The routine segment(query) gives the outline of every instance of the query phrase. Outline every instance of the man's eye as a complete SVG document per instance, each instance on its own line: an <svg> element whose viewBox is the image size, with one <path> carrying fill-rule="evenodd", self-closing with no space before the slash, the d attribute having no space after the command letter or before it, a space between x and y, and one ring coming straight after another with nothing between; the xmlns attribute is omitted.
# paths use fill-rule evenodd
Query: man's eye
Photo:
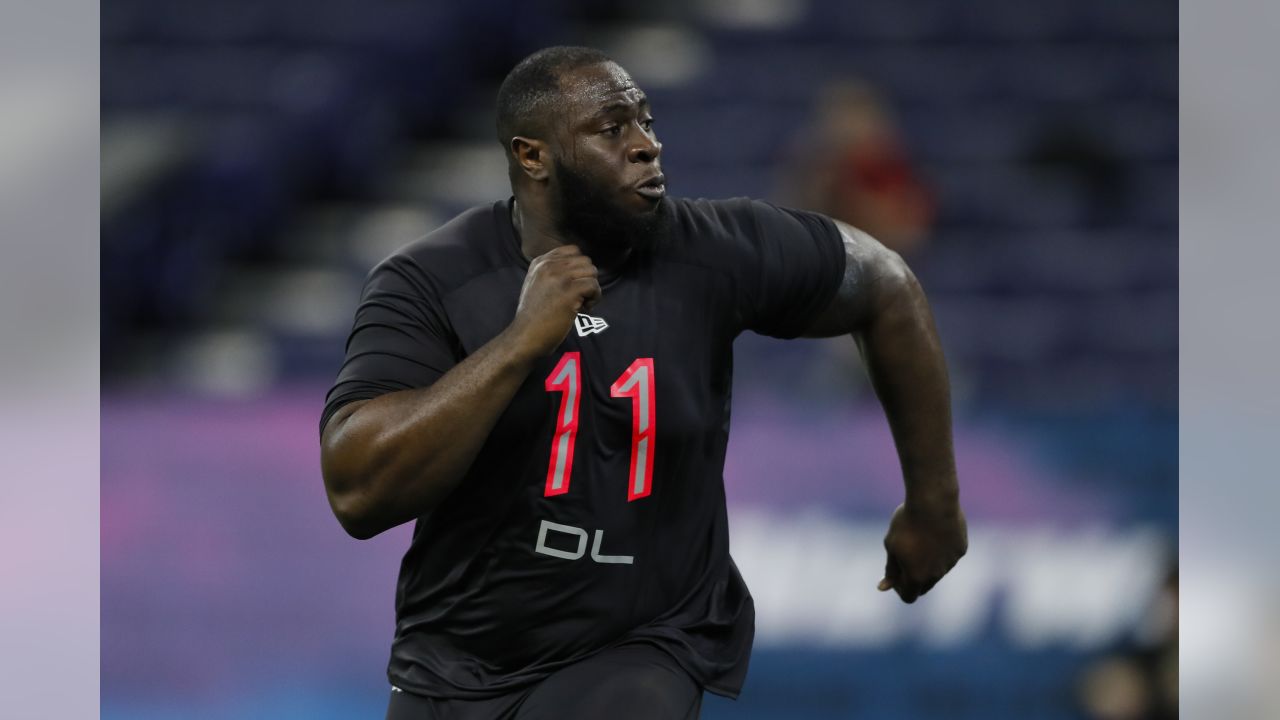
<svg viewBox="0 0 1280 720"><path fill-rule="evenodd" d="M655 123L655 119L650 118L645 120L641 122L642 127L647 131L651 129Z"/></svg>
<svg viewBox="0 0 1280 720"><path fill-rule="evenodd" d="M613 125L603 130L603 133L612 137L616 137L620 135L621 131L621 127L617 125Z"/></svg>

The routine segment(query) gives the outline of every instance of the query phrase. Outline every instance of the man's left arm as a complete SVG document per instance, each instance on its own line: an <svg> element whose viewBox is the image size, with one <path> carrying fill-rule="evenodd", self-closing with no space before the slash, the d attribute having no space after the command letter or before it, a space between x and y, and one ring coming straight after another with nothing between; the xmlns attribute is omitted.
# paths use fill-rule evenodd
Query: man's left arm
<svg viewBox="0 0 1280 720"><path fill-rule="evenodd" d="M867 234L840 221L835 222L843 238L846 258L845 275L834 299L806 330L805 337L828 337L850 333L857 342L875 390L890 424L904 477L906 501L894 511L884 543L887 553L886 569L879 590L894 589L907 604L930 590L967 551L967 527L960 505L952 439L949 384L945 362L930 308L921 286L902 258Z"/></svg>

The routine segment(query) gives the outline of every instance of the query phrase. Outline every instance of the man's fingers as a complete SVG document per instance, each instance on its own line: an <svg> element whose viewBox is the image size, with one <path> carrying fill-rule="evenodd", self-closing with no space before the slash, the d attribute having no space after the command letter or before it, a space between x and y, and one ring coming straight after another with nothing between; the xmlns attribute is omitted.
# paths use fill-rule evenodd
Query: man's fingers
<svg viewBox="0 0 1280 720"><path fill-rule="evenodd" d="M929 581L920 588L919 595L922 596L927 593L936 585L940 578Z"/></svg>
<svg viewBox="0 0 1280 720"><path fill-rule="evenodd" d="M913 576L909 573L900 570L902 578L894 584L894 589L898 590L899 594L905 602L911 603L931 591L946 574L946 570L940 573L935 572L929 575L917 575Z"/></svg>
<svg viewBox="0 0 1280 720"><path fill-rule="evenodd" d="M548 269L552 269L566 277L574 278L598 275L598 270L591 259L583 255L550 258L542 260L540 264Z"/></svg>
<svg viewBox="0 0 1280 720"><path fill-rule="evenodd" d="M598 280L594 277L580 278L578 282L583 285L583 298L593 303L601 298L602 292Z"/></svg>
<svg viewBox="0 0 1280 720"><path fill-rule="evenodd" d="M910 604L915 602L921 594L919 584L912 579L905 573L901 573L900 577L895 583L893 588L903 602Z"/></svg>
<svg viewBox="0 0 1280 720"><path fill-rule="evenodd" d="M594 278L598 277L598 269L589 257L583 255L561 259L558 264L565 276L574 279L578 279L586 277Z"/></svg>
<svg viewBox="0 0 1280 720"><path fill-rule="evenodd" d="M574 279L587 278L594 279L598 278L599 272L597 267L589 260L584 257L581 263L573 265L568 271Z"/></svg>
<svg viewBox="0 0 1280 720"><path fill-rule="evenodd" d="M879 582L878 589L883 592L891 589L895 591L903 602L912 603L922 595L921 584L914 581L903 569L901 563L895 555L891 552L887 554L884 578Z"/></svg>
<svg viewBox="0 0 1280 720"><path fill-rule="evenodd" d="M578 277L596 273L596 268L590 258L579 250L577 246L568 245L556 247L531 261L531 268L537 267L556 268L566 273L571 277Z"/></svg>
<svg viewBox="0 0 1280 720"><path fill-rule="evenodd" d="M544 256L552 257L582 255L580 248L576 245L570 244L555 247L545 253Z"/></svg>
<svg viewBox="0 0 1280 720"><path fill-rule="evenodd" d="M602 292L598 282L595 277L586 277L575 280L575 288L579 291L582 302L581 309L589 309L599 301L602 296Z"/></svg>
<svg viewBox="0 0 1280 720"><path fill-rule="evenodd" d="M887 554L884 576L880 581L878 585L878 589L883 592L896 587L900 583L901 574L899 565L896 559L891 553Z"/></svg>

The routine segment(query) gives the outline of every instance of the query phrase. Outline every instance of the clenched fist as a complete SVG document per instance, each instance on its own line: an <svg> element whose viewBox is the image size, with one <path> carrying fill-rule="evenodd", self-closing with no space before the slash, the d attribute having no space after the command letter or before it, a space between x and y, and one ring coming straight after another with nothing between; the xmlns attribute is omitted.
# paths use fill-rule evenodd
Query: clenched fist
<svg viewBox="0 0 1280 720"><path fill-rule="evenodd" d="M885 574L878 587L880 591L895 590L904 602L911 603L930 590L959 560L967 551L968 544L966 519L957 502L933 504L902 504L894 511L884 543L887 554Z"/></svg>
<svg viewBox="0 0 1280 720"><path fill-rule="evenodd" d="M532 261L523 285L515 316L510 327L535 356L543 356L554 350L566 337L579 311L588 309L601 298L601 290L597 277L597 267L576 245L566 245L555 248Z"/></svg>

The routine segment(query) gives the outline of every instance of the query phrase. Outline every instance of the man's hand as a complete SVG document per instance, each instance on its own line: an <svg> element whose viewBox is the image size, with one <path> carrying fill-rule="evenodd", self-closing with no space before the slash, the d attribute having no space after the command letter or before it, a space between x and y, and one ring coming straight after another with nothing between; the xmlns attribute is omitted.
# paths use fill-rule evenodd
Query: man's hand
<svg viewBox="0 0 1280 720"><path fill-rule="evenodd" d="M510 327L537 358L549 353L562 342L573 325L576 314L581 310L589 309L601 296L596 266L576 245L559 246L536 258L531 262L521 293L515 317Z"/></svg>
<svg viewBox="0 0 1280 720"><path fill-rule="evenodd" d="M926 593L951 569L968 550L967 527L964 515L956 501L936 504L901 504L894 512L884 542L887 553L885 574L878 587L880 591L895 590L904 602L911 603Z"/></svg>

